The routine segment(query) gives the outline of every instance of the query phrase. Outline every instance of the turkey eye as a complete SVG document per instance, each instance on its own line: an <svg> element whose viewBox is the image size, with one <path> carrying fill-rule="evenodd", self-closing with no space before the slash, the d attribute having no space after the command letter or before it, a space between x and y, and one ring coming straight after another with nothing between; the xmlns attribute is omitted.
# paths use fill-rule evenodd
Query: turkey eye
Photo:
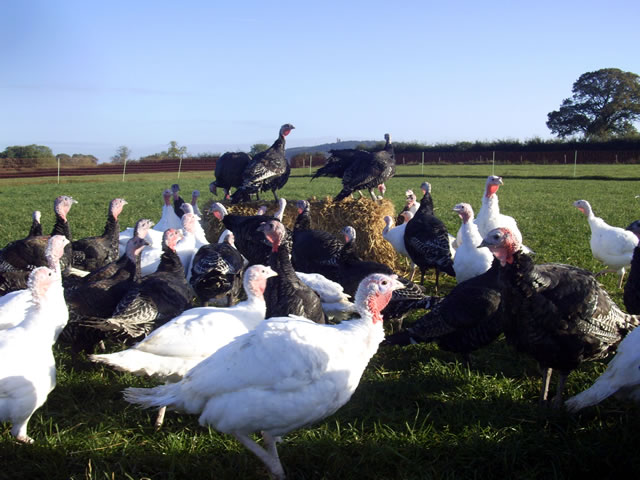
<svg viewBox="0 0 640 480"><path fill-rule="evenodd" d="M384 285L387 285L388 282L385 280L381 282L383 286Z"/></svg>

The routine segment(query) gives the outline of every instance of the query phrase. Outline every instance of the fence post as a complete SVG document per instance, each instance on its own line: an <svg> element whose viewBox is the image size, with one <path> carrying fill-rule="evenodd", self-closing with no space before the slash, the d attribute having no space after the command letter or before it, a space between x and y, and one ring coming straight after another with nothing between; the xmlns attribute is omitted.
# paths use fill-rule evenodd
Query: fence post
<svg viewBox="0 0 640 480"><path fill-rule="evenodd" d="M575 150L574 155L574 170L573 174L574 178L576 176L577 158L577 150Z"/></svg>
<svg viewBox="0 0 640 480"><path fill-rule="evenodd" d="M492 160L492 175L496 174L495 173L495 151L493 151Z"/></svg>
<svg viewBox="0 0 640 480"><path fill-rule="evenodd" d="M179 179L180 178L181 168L183 156L184 155L180 155L179 166L177 178Z"/></svg>
<svg viewBox="0 0 640 480"><path fill-rule="evenodd" d="M313 159L312 155L310 155L309 168L309 174L311 174L312 166L312 157Z"/></svg>
<svg viewBox="0 0 640 480"><path fill-rule="evenodd" d="M125 158L123 166L122 181L123 183L125 180L126 163L126 160Z"/></svg>
<svg viewBox="0 0 640 480"><path fill-rule="evenodd" d="M422 152L421 170L422 176L424 173L424 152Z"/></svg>
<svg viewBox="0 0 640 480"><path fill-rule="evenodd" d="M58 157L58 161L57 170L58 168L57 175L57 182L59 185L60 181L60 157Z"/></svg>

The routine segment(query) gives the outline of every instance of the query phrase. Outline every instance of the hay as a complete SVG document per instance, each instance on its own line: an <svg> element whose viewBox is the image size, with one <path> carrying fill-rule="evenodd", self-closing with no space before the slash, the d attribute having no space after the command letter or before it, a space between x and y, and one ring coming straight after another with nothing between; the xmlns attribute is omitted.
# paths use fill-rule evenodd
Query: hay
<svg viewBox="0 0 640 480"><path fill-rule="evenodd" d="M328 197L323 200L318 200L314 197L308 200L310 204L311 227L315 229L324 230L339 237L342 228L349 225L355 228L357 234L356 241L356 252L361 258L386 264L397 271L406 269L398 263L398 256L391 244L382 237L382 231L385 227L384 216L396 217L394 205L391 201L384 199L379 202L373 202L367 198L354 199L348 198L340 202L334 202ZM206 213L202 224L209 242L216 242L224 228L223 224L210 214ZM258 209L264 202L253 201L234 205L224 203L229 214L244 215L254 215ZM283 222L288 228L292 229L298 214L294 201L288 201L283 218ZM267 214L274 214L278 206L273 202L268 202ZM209 210L213 201L207 203L207 211Z"/></svg>

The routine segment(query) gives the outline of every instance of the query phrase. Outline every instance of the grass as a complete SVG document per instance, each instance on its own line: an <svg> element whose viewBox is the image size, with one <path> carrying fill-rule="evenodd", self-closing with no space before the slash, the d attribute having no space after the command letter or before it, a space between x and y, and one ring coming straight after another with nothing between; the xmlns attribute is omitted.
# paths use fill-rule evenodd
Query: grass
<svg viewBox="0 0 640 480"><path fill-rule="evenodd" d="M640 427L639 406L613 399L575 415L538 409L536 401L540 385L537 367L529 358L515 353L502 339L473 355L473 368L466 368L455 356L430 344L381 349L370 363L352 400L325 421L287 435L279 450L289 479L375 478L379 479L542 478L617 477L640 469L637 444ZM198 425L196 417L169 413L161 431L153 432L154 411L141 410L122 401L121 391L128 386L151 386L153 382L82 361L74 366L66 349L57 346L58 385L29 423L29 433L37 442L30 446L17 444L9 434L10 424L0 424L0 478L101 479L188 479L266 478L265 470L254 456L228 437ZM637 166L578 166L575 179L572 166L495 166L495 174L503 175L505 183L499 194L502 211L517 218L526 242L536 253L536 261L569 263L595 271L603 267L590 256L588 222L570 203L582 197L590 201L596 214L611 224L625 226L640 216ZM160 191L177 181L175 174L126 177L75 177L56 183L56 178L0 181L4 201L0 240L4 244L27 233L32 209L42 209L45 233L53 224L52 199L63 192L79 200L69 215L75 238L102 233L109 199L120 195L129 201L120 220L124 228L143 216L157 219L161 203ZM417 191L423 178L432 183L436 212L454 233L460 223L450 208L464 200L478 209L486 175L493 173L491 165L455 166L424 166L399 166L397 176L388 182L387 194L400 209L407 187ZM319 179L309 183L308 170L297 169L282 193L287 200L334 195L340 187L337 179ZM570 375L566 394L573 395L590 386L607 365L592 361ZM198 187L204 203L212 198L207 189L212 173L183 173L179 181L184 194ZM606 288L618 303L622 302L614 274L601 277ZM443 289L451 288L455 283L447 278ZM431 275L425 283L431 288L434 279Z"/></svg>

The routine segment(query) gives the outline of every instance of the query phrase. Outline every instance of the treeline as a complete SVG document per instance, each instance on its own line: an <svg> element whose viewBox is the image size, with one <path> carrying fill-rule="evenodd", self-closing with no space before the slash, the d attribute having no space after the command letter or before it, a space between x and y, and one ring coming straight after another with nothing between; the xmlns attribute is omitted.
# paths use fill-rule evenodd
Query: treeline
<svg viewBox="0 0 640 480"><path fill-rule="evenodd" d="M70 155L63 153L55 155L49 147L35 144L24 146L10 146L0 153L0 167L7 169L22 168L50 168L55 167L59 164L66 167L84 167L97 166L98 160L94 155L80 154L76 154Z"/></svg>

